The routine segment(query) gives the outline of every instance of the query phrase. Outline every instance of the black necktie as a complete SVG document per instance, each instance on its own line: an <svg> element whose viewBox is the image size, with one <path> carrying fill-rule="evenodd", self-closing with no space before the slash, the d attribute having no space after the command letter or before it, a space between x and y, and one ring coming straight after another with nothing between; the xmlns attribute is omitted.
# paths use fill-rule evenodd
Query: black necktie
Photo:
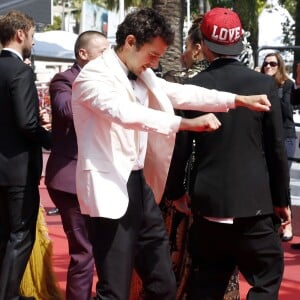
<svg viewBox="0 0 300 300"><path fill-rule="evenodd" d="M137 78L137 76L132 72L130 70L127 76L129 80L136 80Z"/></svg>

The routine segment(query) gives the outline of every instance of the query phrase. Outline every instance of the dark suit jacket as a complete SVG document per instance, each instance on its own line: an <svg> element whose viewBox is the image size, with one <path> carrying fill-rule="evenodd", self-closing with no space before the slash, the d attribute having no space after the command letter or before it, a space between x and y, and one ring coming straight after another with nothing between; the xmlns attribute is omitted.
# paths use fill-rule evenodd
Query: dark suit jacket
<svg viewBox="0 0 300 300"><path fill-rule="evenodd" d="M51 144L50 133L39 125L39 101L37 91L34 80L35 77L32 68L27 65L14 53L3 49L0 55L0 153L0 186L12 186L16 185L23 186L29 183L39 183L42 169L42 146L49 150Z"/></svg>
<svg viewBox="0 0 300 300"><path fill-rule="evenodd" d="M48 187L59 190L71 193L76 194L75 177L78 151L75 131L73 121L73 116L71 104L72 92L72 84L80 71L80 67L75 63L71 68L63 72L56 74L50 83L49 89L50 93L52 114L52 126L53 146L46 166L45 183Z"/></svg>
<svg viewBox="0 0 300 300"><path fill-rule="evenodd" d="M294 90L294 82L289 79L284 82L283 86L278 89L278 92L281 104L282 115L284 134L284 138L288 138L292 137L296 138L296 133L295 126L293 118L293 107L291 103L292 98L292 94Z"/></svg>
<svg viewBox="0 0 300 300"><path fill-rule="evenodd" d="M192 209L198 214L203 216L222 217L249 217L258 215L271 214L274 206L288 206L289 175L284 145L280 104L275 83L272 77L254 71L249 69L239 62L233 59L218 59L212 63L208 69L200 73L187 82L205 87L246 95L257 94L266 94L271 102L272 107L270 112L256 112L243 108L238 108L227 113L215 113L223 125L215 132L190 134L190 138L195 137L196 141L196 161L192 177L194 182L191 192L192 200ZM183 167L176 158L175 152L170 176L167 184L169 193L178 196L182 193L182 185ZM199 112L189 112L186 114L190 117L201 114ZM185 158L189 156L190 152L186 150ZM181 146L181 151L189 148Z"/></svg>

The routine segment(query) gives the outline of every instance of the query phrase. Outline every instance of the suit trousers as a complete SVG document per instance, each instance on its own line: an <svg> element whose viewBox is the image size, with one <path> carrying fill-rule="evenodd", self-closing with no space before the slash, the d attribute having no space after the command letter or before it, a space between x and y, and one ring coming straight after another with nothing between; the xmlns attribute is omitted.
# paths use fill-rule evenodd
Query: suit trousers
<svg viewBox="0 0 300 300"><path fill-rule="evenodd" d="M225 224L209 221L202 217L195 218L190 230L190 248L192 263L191 280L189 290L189 300L223 300L224 294L230 278L236 267L237 267L249 284L252 286L247 295L247 300L274 300L278 299L278 294L283 275L284 265L283 251L281 245L281 241L274 227L272 216L258 216L255 217L235 219L233 224Z"/></svg>
<svg viewBox="0 0 300 300"><path fill-rule="evenodd" d="M93 249L98 279L96 300L126 300L129 298L132 273L134 267L143 282L143 299L154 300L174 300L176 296L176 283L174 274L172 268L170 253L169 241L160 209L155 202L153 192L146 183L142 170L140 171L132 171L127 184L129 199L128 208L124 216L119 219L110 219L98 217L88 217L89 223L88 228L91 241L93 245ZM109 201L114 201L113 196Z"/></svg>
<svg viewBox="0 0 300 300"><path fill-rule="evenodd" d="M36 227L36 223L39 206L39 195L38 184L23 186L0 186L0 300L18 300L20 284L35 241Z"/></svg>
<svg viewBox="0 0 300 300"><path fill-rule="evenodd" d="M70 260L68 268L66 291L66 300L90 300L93 280L94 266L94 262L91 243L89 242L86 221L84 217L81 213L77 197L77 195L50 188L48 188L48 192L52 201L59 210L64 231L68 240ZM80 293L78 289L78 288L80 288Z"/></svg>

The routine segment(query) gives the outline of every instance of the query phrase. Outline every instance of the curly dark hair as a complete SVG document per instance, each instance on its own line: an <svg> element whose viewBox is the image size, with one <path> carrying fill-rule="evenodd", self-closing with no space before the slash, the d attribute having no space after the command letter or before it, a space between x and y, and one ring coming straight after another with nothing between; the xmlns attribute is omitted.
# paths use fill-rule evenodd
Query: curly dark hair
<svg viewBox="0 0 300 300"><path fill-rule="evenodd" d="M3 47L5 47L7 43L11 41L13 38L15 34L19 29L23 30L26 35L31 28L35 26L35 24L33 18L29 16L28 15L16 10L11 10L13 11L9 11L6 15L0 17L0 41Z"/></svg>
<svg viewBox="0 0 300 300"><path fill-rule="evenodd" d="M136 39L136 44L137 48L139 48L156 37L161 37L168 46L172 44L174 39L174 32L163 16L156 11L150 8L144 8L135 10L127 15L122 23L118 27L116 34L116 49L121 48L125 43L126 37L129 35L134 35Z"/></svg>

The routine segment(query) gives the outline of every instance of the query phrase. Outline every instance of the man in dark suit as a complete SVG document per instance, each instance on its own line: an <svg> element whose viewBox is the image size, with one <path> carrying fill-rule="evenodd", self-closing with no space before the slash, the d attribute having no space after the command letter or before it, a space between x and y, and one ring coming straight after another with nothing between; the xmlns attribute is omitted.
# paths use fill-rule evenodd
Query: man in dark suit
<svg viewBox="0 0 300 300"><path fill-rule="evenodd" d="M45 183L48 189L49 195L61 214L62 224L68 240L69 247L70 261L67 278L66 297L67 300L89 300L91 295L91 291L93 279L94 264L92 247L88 239L87 231L84 219L81 213L76 193L75 178L77 159L77 143L73 120L72 108L71 107L72 84L82 68L86 63L100 55L109 45L107 40L101 32L95 31L87 31L80 34L74 46L76 61L70 69L55 75L50 84L50 91L52 114L52 124L53 146L46 166ZM77 291L80 286L80 292Z"/></svg>
<svg viewBox="0 0 300 300"><path fill-rule="evenodd" d="M247 94L263 93L267 94L272 106L270 112L256 112L238 108L234 111L216 114L222 126L214 132L192 134L196 141L195 160L192 177L191 196L191 205L194 218L190 233L190 250L192 258L192 271L188 299L223 299L229 279L237 266L251 287L247 299L256 299L273 300L277 299L284 269L283 254L280 239L273 222L276 214L282 221L283 226L290 222L287 211L288 201L289 175L283 141L281 111L274 80L247 68L237 58L243 47L241 40L242 32L241 22L237 14L228 9L214 8L204 16L201 26L202 38L201 46L210 64L206 71L200 73L188 81L189 84L200 85L207 88L236 93ZM183 181L184 172L181 172L181 179L172 173L168 182L168 198L175 199L183 194L183 188L179 189L175 180ZM178 165L173 170L184 168L177 159L172 159ZM194 117L201 112L187 112L188 117ZM186 195L177 201L187 199ZM186 150L186 158L191 153Z"/></svg>
<svg viewBox="0 0 300 300"><path fill-rule="evenodd" d="M40 200L38 187L42 170L42 146L50 150L50 134L39 123L39 101L34 79L34 74L31 67L22 61L30 56L33 44L34 22L32 18L17 11L12 11L0 18L0 41L3 47L0 57L0 136L1 143L0 148L0 300L35 299L31 297L24 297L19 295L19 289L21 280L35 240L36 223Z"/></svg>

